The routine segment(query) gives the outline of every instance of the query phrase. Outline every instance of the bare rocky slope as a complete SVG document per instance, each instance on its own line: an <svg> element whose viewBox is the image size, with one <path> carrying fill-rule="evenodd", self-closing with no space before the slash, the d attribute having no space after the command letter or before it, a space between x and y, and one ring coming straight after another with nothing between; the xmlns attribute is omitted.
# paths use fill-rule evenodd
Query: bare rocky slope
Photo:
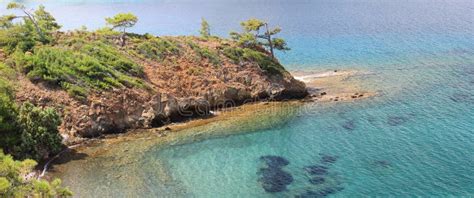
<svg viewBox="0 0 474 198"><path fill-rule="evenodd" d="M307 93L305 84L293 78L277 61L270 58L268 53L262 49L247 51L229 40L217 38L204 39L196 37L155 37L135 35L130 37L126 46L122 47L112 41L110 45L142 68L143 73L135 76L143 81L143 86L139 87L127 86L120 86L108 89L98 89L89 91L84 99L79 99L63 89L49 86L49 84L35 81L20 72L15 76L16 98L17 102L29 101L39 106L55 107L62 115L63 121L60 127L60 132L69 143L77 137L96 137L103 134L123 132L127 129L154 127L195 117L208 116L211 110L221 108L238 105L251 101L296 99L305 97ZM74 47L73 38L78 37L77 33L58 33L56 46L61 48ZM79 37L88 42L103 39L100 35L84 34ZM0 52L0 57L3 61L8 62L6 55Z"/></svg>

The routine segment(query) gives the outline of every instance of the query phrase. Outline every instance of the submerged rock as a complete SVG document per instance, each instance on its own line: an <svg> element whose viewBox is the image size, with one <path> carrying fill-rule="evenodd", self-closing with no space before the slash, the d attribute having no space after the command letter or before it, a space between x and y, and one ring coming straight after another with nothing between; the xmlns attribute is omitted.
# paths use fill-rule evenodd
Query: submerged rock
<svg viewBox="0 0 474 198"><path fill-rule="evenodd" d="M312 175L326 175L328 172L328 167L320 165L311 165L313 166L308 166L304 168L306 172L307 172Z"/></svg>
<svg viewBox="0 0 474 198"><path fill-rule="evenodd" d="M450 96L450 99L455 102L470 102L474 101L474 99L472 99L470 95L461 93L457 93Z"/></svg>
<svg viewBox="0 0 474 198"><path fill-rule="evenodd" d="M324 183L325 181L325 179L326 178L317 176L312 178L309 180L310 183L314 185L318 185Z"/></svg>
<svg viewBox="0 0 474 198"><path fill-rule="evenodd" d="M294 198L313 198L326 197L332 194L334 194L344 189L345 188L341 187L337 186L339 187L327 187L317 191L313 190L309 190L302 194L294 196L296 197Z"/></svg>
<svg viewBox="0 0 474 198"><path fill-rule="evenodd" d="M355 121L353 120L349 120L351 121L346 121L346 122L342 124L342 126L344 129L352 131L353 130L356 128Z"/></svg>
<svg viewBox="0 0 474 198"><path fill-rule="evenodd" d="M295 196L295 198L315 198L319 197L317 192L310 190L307 191L301 194Z"/></svg>
<svg viewBox="0 0 474 198"><path fill-rule="evenodd" d="M391 166L391 163L389 161L385 160L375 160L373 164L380 167L387 168Z"/></svg>
<svg viewBox="0 0 474 198"><path fill-rule="evenodd" d="M336 193L344 189L345 188L341 187L337 186L338 187L328 187L318 191L318 195L324 197L329 195L332 194Z"/></svg>
<svg viewBox="0 0 474 198"><path fill-rule="evenodd" d="M328 155L323 154L321 158L321 162L323 163L327 163L331 164L336 162L338 158L338 156L334 156Z"/></svg>
<svg viewBox="0 0 474 198"><path fill-rule="evenodd" d="M392 126L397 126L402 124L408 121L408 118L400 116L389 116L387 120L387 124L391 125Z"/></svg>
<svg viewBox="0 0 474 198"><path fill-rule="evenodd" d="M293 178L291 174L279 168L278 168L272 167L274 168L264 168L260 170L261 178L260 176L259 181L266 192L272 193L277 192L281 192L286 190L286 186L292 183L294 179Z"/></svg>
<svg viewBox="0 0 474 198"><path fill-rule="evenodd" d="M289 165L289 161L283 157L279 156L268 155L260 157L260 160L264 161L267 165L269 167L281 167Z"/></svg>

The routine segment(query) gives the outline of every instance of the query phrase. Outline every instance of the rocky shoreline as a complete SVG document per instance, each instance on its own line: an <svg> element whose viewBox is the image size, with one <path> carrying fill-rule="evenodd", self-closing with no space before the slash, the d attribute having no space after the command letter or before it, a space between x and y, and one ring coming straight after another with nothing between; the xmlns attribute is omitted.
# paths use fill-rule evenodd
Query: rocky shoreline
<svg viewBox="0 0 474 198"><path fill-rule="evenodd" d="M159 126L154 126L148 119L148 125L140 125L136 128L132 128L126 129L127 133L105 133L93 138L75 138L74 141L70 141L70 145L86 145L102 139L114 139L120 137L127 137L139 133L143 130L150 131L158 137L168 136L169 133L204 125L224 119L232 119L233 116L241 116L242 111L252 112L263 111L272 111L274 106L280 106L273 103L275 102L280 103L280 102L289 100L280 98L280 100L273 99L255 100L248 100L244 103L239 104L233 103L226 107L212 108L205 105L195 113L199 113L199 116L189 117L175 117L175 119ZM353 86L347 86L345 81L349 78L353 76L364 74L362 71L342 70L342 71L331 73L318 71L319 72L294 72L295 79L300 79L306 76L314 76L304 81L308 91L308 95L304 98L292 100L288 105L293 106L297 103L303 104L308 103L350 102L374 97L378 94L373 91L368 91L362 88L354 86L362 82L358 82L351 85ZM182 100L178 102L176 98L171 98L171 104L176 104L171 108L168 104L169 98L162 99L160 104L156 102L160 97L158 96L154 98L154 106L157 111L151 113L150 116L159 115L161 119L166 118L171 118L171 112L179 111L188 103L207 104L204 100L199 101L193 100Z"/></svg>

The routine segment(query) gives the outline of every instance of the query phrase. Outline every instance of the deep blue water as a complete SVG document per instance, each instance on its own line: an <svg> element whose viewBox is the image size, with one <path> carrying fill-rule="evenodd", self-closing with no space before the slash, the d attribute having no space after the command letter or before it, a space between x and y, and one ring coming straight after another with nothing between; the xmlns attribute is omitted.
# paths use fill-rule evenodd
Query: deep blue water
<svg viewBox="0 0 474 198"><path fill-rule="evenodd" d="M104 26L103 18L119 12L131 11L139 16L140 21L132 31L143 33L148 32L160 35L182 35L197 34L201 17L210 21L212 33L223 36L232 30L239 30L238 22L251 17L261 18L283 28L281 36L286 38L292 50L277 55L289 70L355 69L372 73L355 78L367 89L378 91L379 97L355 103L342 103L335 105L307 105L299 115L288 115L284 122L250 133L206 140L178 146L156 147L143 151L143 155L121 168L99 171L100 163L114 163L115 158L105 158L101 161L79 166L71 166L71 173L64 175L63 180L82 196L128 196L245 197L290 197L311 191L322 192L327 188L335 191L329 196L344 197L388 196L395 197L425 197L474 197L474 1L433 1L421 0L401 1L351 1L347 0L309 1L254 0L248 1L178 0L174 1L66 1L44 3L66 29L73 29L85 25L91 29ZM283 193L266 193L258 181L261 164L259 158L266 155L282 156L291 163L282 169L291 174L294 180ZM139 188L127 188L119 181L106 181L107 176L119 171L131 170L132 166L143 167L134 173L141 182ZM323 184L313 185L308 181L311 177L303 168L310 165L324 165L329 168ZM159 179L153 165L158 161L166 167L167 180ZM336 162L329 164L320 162L323 155L337 157ZM103 185L100 191L89 190L98 185ZM107 186L116 188L106 191Z"/></svg>

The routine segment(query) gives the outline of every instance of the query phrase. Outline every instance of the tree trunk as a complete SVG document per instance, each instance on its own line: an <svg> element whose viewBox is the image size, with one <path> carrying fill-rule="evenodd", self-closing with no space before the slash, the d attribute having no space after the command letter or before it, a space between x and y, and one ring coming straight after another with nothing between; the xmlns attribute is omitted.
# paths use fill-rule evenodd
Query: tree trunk
<svg viewBox="0 0 474 198"><path fill-rule="evenodd" d="M273 59L275 58L274 55L273 45L270 33L268 28L268 24L266 22L265 25L267 37L266 37L268 41L269 45L272 58Z"/></svg>
<svg viewBox="0 0 474 198"><path fill-rule="evenodd" d="M124 27L122 34L120 38L121 38L121 47L124 47L126 43L125 42L125 38L126 34L125 29Z"/></svg>
<svg viewBox="0 0 474 198"><path fill-rule="evenodd" d="M40 37L42 43L43 42L45 41L45 37L42 31L39 27L38 22L37 24L36 20L32 14L31 14L27 11L23 9L23 11L31 21L35 27L36 30Z"/></svg>

